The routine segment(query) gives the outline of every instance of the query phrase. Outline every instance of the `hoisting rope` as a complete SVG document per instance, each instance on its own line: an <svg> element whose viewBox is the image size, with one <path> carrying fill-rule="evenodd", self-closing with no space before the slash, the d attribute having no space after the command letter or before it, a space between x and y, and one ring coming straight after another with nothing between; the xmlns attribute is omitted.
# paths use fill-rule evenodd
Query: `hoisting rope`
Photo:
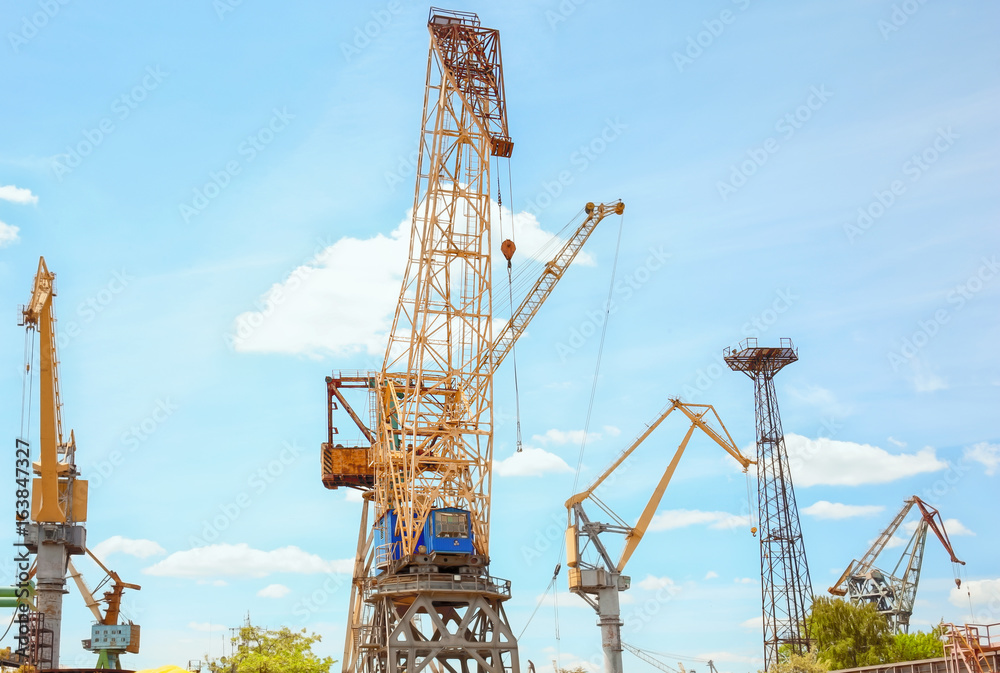
<svg viewBox="0 0 1000 673"><path fill-rule="evenodd" d="M590 424L603 351L605 343L606 332L610 314L611 299L613 294L623 226L624 216L619 219L619 227L606 306L594 375L582 442L574 479L573 494L577 492L580 473ZM559 633L557 591L554 591L553 596L555 619L556 653L556 667L558 670L559 646L560 637ZM553 586L561 566L559 562L564 557L565 549L565 537L563 537L558 552L556 570L546 592ZM526 631L546 594L544 593L530 616L521 633Z"/></svg>
<svg viewBox="0 0 1000 673"><path fill-rule="evenodd" d="M553 589L561 568L561 564L557 564L549 584L537 602L535 607L528 620L518 637L518 641L522 637L543 602L549 591Z"/></svg>
<svg viewBox="0 0 1000 673"><path fill-rule="evenodd" d="M25 338L24 364L22 386L22 397L20 431L20 438L28 443L29 439L26 432L30 432L31 406L31 399L33 378L31 372L33 368L34 342L34 338L35 330L29 327L26 331Z"/></svg>
<svg viewBox="0 0 1000 673"><path fill-rule="evenodd" d="M615 283L616 272L619 256L624 218L624 213L619 217L619 227L607 299L598 352L586 418L574 480L573 491L574 495L578 490L579 478L582 467L595 398L606 335L610 314L610 310Z"/></svg>
<svg viewBox="0 0 1000 673"><path fill-rule="evenodd" d="M497 196L500 230L502 241L501 249L507 261L508 289L510 320L513 320L514 314L512 287L512 256L516 248L513 217L511 223L511 238L508 245L508 239L503 239L502 204L502 188L500 179L499 160L497 160L497 177L498 181ZM522 452L522 437L519 398L519 381L516 357L516 339L511 345L511 355L512 359L515 396L516 442L516 452ZM508 176L509 190L511 183L509 157L508 160Z"/></svg>

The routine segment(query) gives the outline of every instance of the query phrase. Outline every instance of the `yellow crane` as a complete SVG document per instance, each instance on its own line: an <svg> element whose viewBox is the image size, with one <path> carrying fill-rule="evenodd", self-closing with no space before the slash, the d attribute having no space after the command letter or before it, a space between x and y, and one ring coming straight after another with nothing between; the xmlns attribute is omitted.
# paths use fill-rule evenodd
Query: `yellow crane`
<svg viewBox="0 0 1000 673"><path fill-rule="evenodd" d="M627 563L632 556L649 526L684 452L696 429L700 430L713 440L740 464L744 472L754 463L740 452L712 405L687 403L674 398L647 427L590 486L567 500L568 527L566 533L566 552L570 590L585 600L599 615L606 673L622 673L621 619L618 594L630 588L630 578L623 574ZM633 453L674 411L680 411L690 422L690 426L635 524L629 525L598 497L597 492ZM602 532L624 535L624 547L616 562L601 536ZM583 507L588 501L602 510L614 520L611 524L591 520ZM584 558L589 551L595 559L591 561Z"/></svg>
<svg viewBox="0 0 1000 673"><path fill-rule="evenodd" d="M37 332L39 340L39 364L38 371L40 428L38 459L32 466L36 476L32 481L29 523L24 528L24 543L29 552L36 555L36 606L40 616L31 621L36 632L32 637L42 643L39 633L43 629L51 633L51 639L45 639L37 666L44 668L58 668L61 627L62 602L69 556L83 554L86 548L87 481L80 479L75 463L76 446L74 432L65 442L62 427L55 315L53 305L55 294L55 274L48 270L44 257L40 259L29 302L22 307L20 324L28 330Z"/></svg>

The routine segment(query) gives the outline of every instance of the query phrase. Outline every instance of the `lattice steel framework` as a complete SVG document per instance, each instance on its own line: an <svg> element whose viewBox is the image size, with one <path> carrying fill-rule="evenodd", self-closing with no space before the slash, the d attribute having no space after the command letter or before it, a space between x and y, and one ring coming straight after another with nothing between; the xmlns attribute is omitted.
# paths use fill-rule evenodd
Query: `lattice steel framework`
<svg viewBox="0 0 1000 673"><path fill-rule="evenodd" d="M780 347L758 347L756 339L742 341L737 349L726 349L723 357L732 370L746 373L754 381L757 441L758 495L760 530L764 651L764 671L768 670L779 661L778 653L780 646L787 645L795 652L802 653L808 651L809 641L805 618L813 597L806 556L773 380L778 371L797 360L797 352L790 339L781 339Z"/></svg>
<svg viewBox="0 0 1000 673"><path fill-rule="evenodd" d="M383 365L373 384L372 456L374 521L371 533L359 535L343 671L362 673L418 673L426 668L436 673L518 673L517 646L501 604L509 598L509 582L489 577L488 568L493 425L492 412L493 338L491 316L490 157L510 157L513 145L508 136L498 30L483 28L475 14L431 9L428 24L430 43L408 262ZM432 509L451 507L469 511L475 551L462 566L437 561L416 546ZM399 542L376 543L375 529ZM396 530L386 531L392 511L396 516Z"/></svg>
<svg viewBox="0 0 1000 673"><path fill-rule="evenodd" d="M470 511L477 553L488 556L492 449L492 366L480 366L480 355L492 351L490 232L490 160L492 155L509 156L513 146L507 134L498 30L480 27L477 15L432 9L428 25L431 39L409 256L380 380L375 457L376 519L393 509L398 513L403 555L412 553L431 508L456 507Z"/></svg>

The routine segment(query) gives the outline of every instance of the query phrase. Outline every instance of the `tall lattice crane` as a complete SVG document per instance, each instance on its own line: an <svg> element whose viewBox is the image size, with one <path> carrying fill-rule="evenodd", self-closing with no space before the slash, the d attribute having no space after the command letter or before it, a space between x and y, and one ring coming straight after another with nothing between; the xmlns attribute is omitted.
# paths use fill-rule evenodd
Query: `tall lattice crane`
<svg viewBox="0 0 1000 673"><path fill-rule="evenodd" d="M44 258L40 258L29 303L22 307L20 324L39 335L39 362L38 375L40 407L39 459L32 466L37 476L32 480L30 517L19 514L19 519L29 519L23 530L25 547L36 556L36 602L38 614L31 619L32 638L39 658L35 665L44 668L58 668L63 596L69 556L85 553L88 483L80 478L75 463L75 438L72 430L66 442L63 436L53 300L55 294L55 274L48 270Z"/></svg>
<svg viewBox="0 0 1000 673"><path fill-rule="evenodd" d="M790 339L782 338L778 347L758 347L756 338L748 338L735 349L725 348L724 360L731 369L744 373L754 381L758 478L758 505L759 509L764 651L764 670L768 671L778 662L780 650L785 646L793 652L803 654L809 647L808 623L804 621L813 596L805 550L773 379L779 370L797 360L797 352Z"/></svg>
<svg viewBox="0 0 1000 673"><path fill-rule="evenodd" d="M914 495L906 500L902 508L860 560L852 560L839 579L828 591L835 596L848 596L853 604L872 603L879 613L885 615L894 631L898 633L907 633L917 590L928 529L932 530L948 553L953 564L966 565L955 554L938 511ZM886 572L876 567L875 563L904 521L915 504L921 514L913 533L891 573ZM959 586L962 582L956 578L956 582Z"/></svg>
<svg viewBox="0 0 1000 673"><path fill-rule="evenodd" d="M330 441L323 449L324 484L329 487L348 486L366 490L352 588L344 670L368 673L417 673L423 669L499 673L519 671L517 645L502 606L510 595L509 582L489 576L489 530L493 441L492 382L500 350L492 335L490 158L510 156L513 148L508 132L498 30L482 27L476 14L431 8L428 24L430 43L409 255L382 370L372 373L327 378L331 409L343 404L370 444L345 448ZM359 388L369 391L371 414L367 424L352 409L340 389ZM520 323L512 320L507 343L513 343L538 306L522 306ZM623 205L588 207L587 219L593 224ZM541 301L554 283L540 283L529 295ZM560 278L572 255L547 270ZM370 530L368 519L371 506L375 510Z"/></svg>
<svg viewBox="0 0 1000 673"><path fill-rule="evenodd" d="M585 600L598 613L602 636L605 673L622 673L622 651L625 646L621 639L621 619L618 593L630 588L630 578L623 574L626 564L637 548L650 523L681 458L695 430L699 429L739 462L745 472L753 462L739 451L712 405L687 403L674 399L590 486L566 501L569 523L566 534L566 549L570 590ZM690 422L690 426L634 526L630 525L603 503L596 493L661 423L675 411L680 411ZM602 533L624 535L624 546L617 561L612 557ZM606 523L591 520L583 507L588 500L614 521ZM593 559L587 559L588 549Z"/></svg>

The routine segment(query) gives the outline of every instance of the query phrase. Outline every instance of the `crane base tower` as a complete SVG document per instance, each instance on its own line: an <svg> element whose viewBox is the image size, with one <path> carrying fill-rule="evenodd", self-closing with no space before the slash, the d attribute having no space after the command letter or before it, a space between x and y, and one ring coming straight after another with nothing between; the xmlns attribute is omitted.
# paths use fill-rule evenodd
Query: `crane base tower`
<svg viewBox="0 0 1000 673"><path fill-rule="evenodd" d="M419 671L432 662L432 669L461 673L472 671L495 673L519 670L516 640L506 618L502 604L510 597L510 582L486 576L429 572L369 579L365 584L363 598L369 617L360 631L359 662L361 670L394 673Z"/></svg>

